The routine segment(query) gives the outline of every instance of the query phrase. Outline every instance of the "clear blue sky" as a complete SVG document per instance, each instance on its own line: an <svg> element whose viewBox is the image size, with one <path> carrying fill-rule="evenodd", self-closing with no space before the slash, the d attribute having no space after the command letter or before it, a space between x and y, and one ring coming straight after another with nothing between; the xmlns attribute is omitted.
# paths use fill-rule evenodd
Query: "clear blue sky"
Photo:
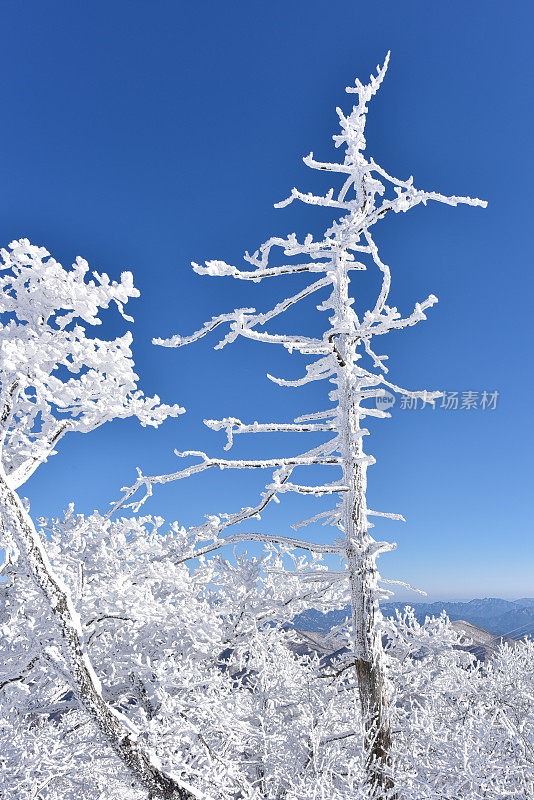
<svg viewBox="0 0 534 800"><path fill-rule="evenodd" d="M131 268L143 298L133 304L136 359L143 389L186 406L189 413L153 432L129 422L112 424L88 436L74 435L26 487L35 513L55 515L73 498L80 510L105 509L139 465L148 473L174 470L173 448L221 452L222 438L202 426L202 418L284 419L323 406L322 387L292 391L271 385L263 373L296 375L302 366L265 345L242 342L219 353L212 350L215 338L184 350L154 348L150 337L190 331L213 314L248 305L265 308L294 289L283 279L255 285L195 276L188 263L218 257L231 263L273 234L320 232L326 220L322 211L295 206L282 212L271 207L294 186L317 189L317 176L301 164L302 154L330 155L337 119L334 106L351 104L343 88L357 76L365 79L391 48L391 68L370 112L367 140L372 156L399 178L414 174L416 185L450 194L470 194L489 200L488 210L427 206L383 222L374 231L393 273L392 302L405 310L432 291L440 297L427 322L384 341L394 380L410 387L500 392L496 411L393 410L392 420L374 423L366 448L378 458L368 477L370 506L405 514L408 525L386 521L375 528L378 538L396 538L399 551L382 559L382 573L423 586L433 598L534 595L532 527L532 179L532 9L529 3L465 2L372 2L312 0L201 2L119 0L82 3L28 0L2 3L0 168L2 185L0 224L2 245L22 235L46 247L66 265L79 254L111 274ZM212 473L160 491L149 510L191 525L205 515L253 504L260 486L258 474ZM274 436L240 441L235 455L286 453L305 447L304 441ZM279 505L265 520L265 527L287 532L287 523L319 511L319 500L302 507L296 501ZM371 287L363 273L356 273L352 287L365 298ZM115 335L123 326L111 321L105 331ZM309 536L324 537L320 527Z"/></svg>

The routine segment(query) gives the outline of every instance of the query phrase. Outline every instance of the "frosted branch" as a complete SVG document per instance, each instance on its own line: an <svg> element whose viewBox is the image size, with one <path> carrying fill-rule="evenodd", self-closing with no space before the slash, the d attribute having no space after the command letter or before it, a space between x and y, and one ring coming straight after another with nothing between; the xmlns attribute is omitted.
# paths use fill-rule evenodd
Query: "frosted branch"
<svg viewBox="0 0 534 800"><path fill-rule="evenodd" d="M353 172L353 166L336 162L323 162L315 160L313 152L309 152L311 153L303 158L303 162L309 167L313 169L327 171L352 174Z"/></svg>
<svg viewBox="0 0 534 800"><path fill-rule="evenodd" d="M42 452L37 456L32 456L15 469L11 470L7 470L7 472L11 486L16 489L26 482L37 469L42 462L43 464L52 453L59 440L73 427L69 421L63 421L58 426L56 430L48 440L42 443Z"/></svg>
<svg viewBox="0 0 534 800"><path fill-rule="evenodd" d="M304 423L313 420L326 418L330 417L334 417L337 415L338 411L336 407L322 411L309 413L295 418L295 423Z"/></svg>
<svg viewBox="0 0 534 800"><path fill-rule="evenodd" d="M380 512L368 509L366 513L369 516L376 516L406 522L405 518L401 514L385 512Z"/></svg>
<svg viewBox="0 0 534 800"><path fill-rule="evenodd" d="M379 356L375 354L370 345L370 342L368 338L365 338L361 341L363 342L365 351L370 356L373 361L374 366L382 371L386 374L388 373L388 368L382 362L389 359L388 355L383 355Z"/></svg>
<svg viewBox="0 0 534 800"><path fill-rule="evenodd" d="M235 326L231 332L216 349L220 349L224 344L232 342L239 334L249 339L267 343L280 344L291 352L296 349L306 354L318 354L328 352L331 350L328 344L321 340L303 337L304 336L282 334L282 335L256 331L248 325L239 326Z"/></svg>
<svg viewBox="0 0 534 800"><path fill-rule="evenodd" d="M220 469L275 468L283 467L284 468L315 465L330 465L339 466L341 462L340 457L332 456L307 456L289 458L239 461L209 458L204 452L196 451L174 452L179 457L198 456L203 459L200 463L172 473L154 476L144 476L138 469L138 480L130 487L123 487L123 497L113 504L108 516L113 515L120 507L130 507L137 512L141 506L152 494L154 485L160 485L187 478L211 468L216 467ZM145 490L145 494L141 499L127 505L126 504L143 486Z"/></svg>
<svg viewBox="0 0 534 800"><path fill-rule="evenodd" d="M294 380L288 380L275 377L269 374L266 376L273 382L281 386L292 387L299 387L311 382L320 380L324 380L333 376L336 372L335 361L331 355L326 356L326 357L319 359L306 367L306 375L302 378Z"/></svg>
<svg viewBox="0 0 534 800"><path fill-rule="evenodd" d="M292 188L290 196L286 199L274 204L274 208L283 208L292 203L295 199L310 205L317 205L327 207L331 207L346 210L350 209L354 204L333 199L333 188L324 196L318 196L311 193L305 193L301 192L295 188Z"/></svg>
<svg viewBox="0 0 534 800"><path fill-rule="evenodd" d="M426 319L425 310L435 305L439 300L432 293L424 301L416 303L414 307L414 311L406 318L402 318L396 308L389 308L385 306L383 315L374 316L371 312L367 312L365 316L361 327L357 334L363 338L376 335L382 335L394 329L404 329Z"/></svg>
<svg viewBox="0 0 534 800"><path fill-rule="evenodd" d="M387 579L380 577L379 580L382 583L399 586L423 596L427 596L426 592L417 588L416 588L405 582L397 580Z"/></svg>
<svg viewBox="0 0 534 800"><path fill-rule="evenodd" d="M326 432L335 430L335 425L327 423L311 423L307 424L287 423L261 423L255 422L251 424L244 424L239 419L233 418L226 418L222 420L204 420L205 425L215 431L225 430L227 437L227 443L223 449L228 450L233 446L233 436L237 434L250 433L283 432Z"/></svg>
<svg viewBox="0 0 534 800"><path fill-rule="evenodd" d="M288 480L293 470L292 468L285 468L275 473L276 480L261 496L260 502L255 507L244 507L238 513L221 515L221 517L212 516L208 517L208 522L196 527L189 529L188 533L195 537L210 538L217 539L224 530L232 526L239 524L248 519L254 518L259 519L264 508L272 501L276 501L276 494L280 489ZM188 556L186 560L196 557L195 555ZM207 549L206 553L211 550Z"/></svg>
<svg viewBox="0 0 534 800"><path fill-rule="evenodd" d="M279 536L275 534L252 532L240 534L226 534L212 543L203 547L194 549L189 554L182 556L177 560L173 560L175 564L183 563L200 557L219 550L223 547L232 544L254 541L281 545L290 548L298 548L313 552L325 554L335 554L344 552L343 545L331 544L333 545L313 543L289 537ZM231 524L236 524L233 522L226 522L226 525ZM255 513L246 516L257 516ZM188 532L194 531L200 529L192 529Z"/></svg>
<svg viewBox="0 0 534 800"><path fill-rule="evenodd" d="M229 276L243 280L250 280L254 282L258 282L264 278L293 274L311 271L312 272L322 271L322 266L314 263L294 264L287 264L274 267L269 267L266 259L259 260L245 252L245 259L257 267L255 270L242 270L227 264L221 261L207 261L205 267L194 262L192 265L195 272L200 275L219 276ZM279 240L274 243L283 244L283 240Z"/></svg>
<svg viewBox="0 0 534 800"><path fill-rule="evenodd" d="M277 493L293 492L303 494L310 494L318 496L340 492L344 492L349 491L349 487L343 485L338 483L334 484L314 485L310 486L287 483L277 488L276 488L277 484L270 484L266 489L275 489Z"/></svg>
<svg viewBox="0 0 534 800"><path fill-rule="evenodd" d="M197 331L189 336L185 337L179 335L175 335L167 339L155 338L152 341L153 344L165 347L180 347L196 341L210 332L222 323L241 321L245 314L254 313L255 308L239 308L230 313L221 315L214 317Z"/></svg>
<svg viewBox="0 0 534 800"><path fill-rule="evenodd" d="M363 84L357 77L354 87L346 87L345 91L350 94L358 93L360 106L362 109L362 113L365 109L365 105L378 90L384 78L388 68L391 51L387 51L386 57L382 66L377 65L376 69L377 73L376 77L371 74L369 84Z"/></svg>
<svg viewBox="0 0 534 800"><path fill-rule="evenodd" d="M332 570L314 570L286 571L286 574L292 575L306 581L317 582L327 582L331 583L344 580L349 580L349 572L346 570Z"/></svg>
<svg viewBox="0 0 534 800"><path fill-rule="evenodd" d="M372 312L372 316L377 316L381 314L383 310L390 291L391 279L390 267L382 261L379 256L377 247L369 232L365 229L364 235L374 262L379 268L383 275L381 290Z"/></svg>
<svg viewBox="0 0 534 800"><path fill-rule="evenodd" d="M282 545L292 548L298 548L314 552L326 554L334 554L344 552L344 548L342 545L313 543L290 537L279 536L274 534L252 533L244 533L242 534L232 534L224 537L224 542L234 543L247 541L255 541Z"/></svg>
<svg viewBox="0 0 534 800"><path fill-rule="evenodd" d="M218 467L221 469L239 469L270 468L308 466L316 464L327 465L340 465L340 458L336 456L322 456L316 455L307 457L303 456L273 459L245 460L232 460L213 458L209 458L206 454L199 451L183 451L185 452L174 451L178 457L201 456L203 459L202 463L191 467L178 473L173 473L175 479L178 477L189 477L189 475L201 470L213 467Z"/></svg>
<svg viewBox="0 0 534 800"><path fill-rule="evenodd" d="M332 283L332 275L330 274L311 284L298 293L278 303L272 310L258 315L255 319L255 323L264 324L276 316L282 313L295 304L321 289Z"/></svg>
<svg viewBox="0 0 534 800"><path fill-rule="evenodd" d="M408 390L382 379L382 383L397 393L416 399L421 399L426 403L434 403L436 399L443 396L443 392L439 391L415 390L417 391Z"/></svg>
<svg viewBox="0 0 534 800"><path fill-rule="evenodd" d="M293 524L290 526L295 530L314 523L322 519L327 519L322 525L327 525L339 521L340 517L339 509L321 512L311 517Z"/></svg>

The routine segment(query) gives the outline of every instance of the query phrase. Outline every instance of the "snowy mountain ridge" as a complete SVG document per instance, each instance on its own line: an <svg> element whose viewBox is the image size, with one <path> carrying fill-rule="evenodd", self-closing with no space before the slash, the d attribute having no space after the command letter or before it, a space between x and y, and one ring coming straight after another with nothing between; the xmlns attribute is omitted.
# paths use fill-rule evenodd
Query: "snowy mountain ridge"
<svg viewBox="0 0 534 800"><path fill-rule="evenodd" d="M417 620L423 623L426 616L439 616L444 610L451 621L463 621L498 636L509 636L515 639L534 634L534 598L524 598L517 600L506 600L498 598L486 598L467 601L450 601L418 602L412 603L396 601L385 602L381 606L384 616L393 617L396 609L402 610L406 605L413 606ZM295 617L294 623L297 628L312 631L326 631L345 620L349 612L348 608L324 613L313 608Z"/></svg>
<svg viewBox="0 0 534 800"><path fill-rule="evenodd" d="M511 647L518 647L522 645L521 641L514 637L504 636L496 636L481 627L472 624L464 620L458 620L451 623L453 628L461 636L459 648L473 654L477 660L483 662L493 657L501 644L506 644ZM325 663L329 663L346 652L346 648L335 649L326 631L307 630L302 628L295 628L295 637L290 648L300 656L307 655L316 655Z"/></svg>

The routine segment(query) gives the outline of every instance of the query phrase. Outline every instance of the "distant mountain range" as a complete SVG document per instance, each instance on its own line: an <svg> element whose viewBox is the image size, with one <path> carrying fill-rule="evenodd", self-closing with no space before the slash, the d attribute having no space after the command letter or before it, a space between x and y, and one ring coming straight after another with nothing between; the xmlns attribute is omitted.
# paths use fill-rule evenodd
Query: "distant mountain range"
<svg viewBox="0 0 534 800"><path fill-rule="evenodd" d="M490 633L502 636L509 636L515 639L529 635L534 637L534 598L525 598L513 601L496 598L473 599L467 602L454 601L420 602L413 603L392 601L381 604L383 615L394 617L396 609L402 610L407 604L413 607L418 622L424 622L426 616L438 616L445 610L451 622L461 620L481 628ZM308 631L328 631L335 625L342 623L348 617L349 607L345 609L333 611L324 614L315 609L311 609L297 616L293 622L296 628Z"/></svg>
<svg viewBox="0 0 534 800"><path fill-rule="evenodd" d="M475 656L477 660L482 662L491 659L501 644L505 643L512 647L522 647L522 642L516 638L505 636L495 636L486 630L465 621L452 621L452 626L461 638L457 647L470 653ZM336 649L336 645L325 631L314 631L298 628L294 630L293 638L290 644L291 650L301 656L317 655L323 663L328 664L346 652L346 648L340 648Z"/></svg>

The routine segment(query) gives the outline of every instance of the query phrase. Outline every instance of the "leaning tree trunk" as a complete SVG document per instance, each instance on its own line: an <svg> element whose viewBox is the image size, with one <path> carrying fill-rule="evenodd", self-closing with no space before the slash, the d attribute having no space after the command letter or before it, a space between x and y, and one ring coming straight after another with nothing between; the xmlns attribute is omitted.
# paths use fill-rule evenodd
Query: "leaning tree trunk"
<svg viewBox="0 0 534 800"><path fill-rule="evenodd" d="M94 671L85 648L79 619L64 583L55 575L37 532L17 493L8 485L5 475L0 474L0 511L6 531L12 538L31 577L44 596L59 627L61 634L60 650L67 663L73 683L73 689L80 703L91 716L106 739L123 763L152 797L167 800L196 800L196 795L174 778L163 772L156 758L144 750L138 741L138 732L125 716L107 704L103 698L100 681Z"/></svg>

